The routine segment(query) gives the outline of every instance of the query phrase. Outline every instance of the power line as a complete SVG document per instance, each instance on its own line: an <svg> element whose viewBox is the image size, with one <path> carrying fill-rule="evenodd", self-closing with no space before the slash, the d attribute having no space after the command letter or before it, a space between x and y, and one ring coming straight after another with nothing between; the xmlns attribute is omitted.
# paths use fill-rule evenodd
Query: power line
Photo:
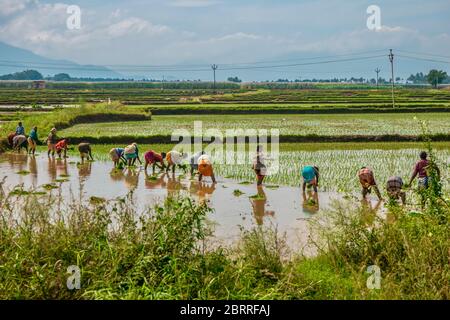
<svg viewBox="0 0 450 320"><path fill-rule="evenodd" d="M439 63L450 64L450 61L435 60L435 59L422 58L410 56L404 55L397 55L397 56L409 59L419 60L424 61L434 62Z"/></svg>
<svg viewBox="0 0 450 320"><path fill-rule="evenodd" d="M288 64L273 65L265 66L258 66L236 67L226 68L220 69L225 71L230 70L238 70L259 69L271 68L286 67L302 66L309 65L313 65L324 64L335 63L353 61L366 60L376 58L384 57L384 55L375 55L377 56L372 56L356 58L343 59L339 60L332 60L313 62L306 63Z"/></svg>
<svg viewBox="0 0 450 320"><path fill-rule="evenodd" d="M400 49L396 51L407 53L418 55L428 56L444 58L450 58L450 56L439 55L428 53L421 52L417 52L405 50L400 50Z"/></svg>
<svg viewBox="0 0 450 320"><path fill-rule="evenodd" d="M266 66L249 66L239 67L221 68L220 70L228 71L233 70L241 70L264 69L270 69L284 67L290 67L311 65L315 65L335 63L344 62L365 60L377 58L384 57L384 55L378 55L374 56L371 56L352 58L336 60L332 60L309 62L293 64L268 65ZM28 65L6 64L0 64L0 66L18 67L27 68L38 68L54 70L60 70L91 71L109 72L114 71L111 69L106 70L101 66L96 67L74 66L61 67L49 66L40 66ZM211 70L209 69L157 69L147 70L128 68L130 69L116 70L119 71L126 71L133 72L131 71L139 72L137 71L144 72L142 71L153 72L206 72ZM217 69L219 69L217 65Z"/></svg>
<svg viewBox="0 0 450 320"><path fill-rule="evenodd" d="M333 58L350 56L354 56L372 53L377 52L385 51L385 49L376 50L361 52L344 54L324 56L297 58L288 59L250 62L224 63L219 64L225 66L237 66L241 65L243 66L257 64L275 63L284 62L297 61L312 60ZM207 64L184 64L162 65L151 65L125 64L127 65L119 64L104 64L102 65L96 65L104 67L125 68L159 68L166 69L181 68L188 67L186 68L197 67L207 67ZM37 65L46 65L65 66L72 67L75 65L71 63L59 62L35 62L31 61L9 60L0 60L0 62L15 63L21 63L19 64L27 63ZM87 67L89 66L80 64L83 67Z"/></svg>

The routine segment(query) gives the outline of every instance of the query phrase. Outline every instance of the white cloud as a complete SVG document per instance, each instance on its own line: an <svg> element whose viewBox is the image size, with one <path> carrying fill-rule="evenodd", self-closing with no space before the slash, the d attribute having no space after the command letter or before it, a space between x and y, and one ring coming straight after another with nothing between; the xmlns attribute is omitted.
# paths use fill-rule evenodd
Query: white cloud
<svg viewBox="0 0 450 320"><path fill-rule="evenodd" d="M219 1L211 0L175 0L169 3L170 6L179 7L206 7L214 5L220 3Z"/></svg>
<svg viewBox="0 0 450 320"><path fill-rule="evenodd" d="M106 28L108 35L114 38L116 37L120 37L132 34L138 34L140 33L148 35L155 35L162 34L170 29L166 26L158 25L154 25L148 21L136 17L132 17L120 21L111 25Z"/></svg>
<svg viewBox="0 0 450 320"><path fill-rule="evenodd" d="M16 13L23 10L27 7L28 4L36 2L32 0L0 0L0 16L8 16Z"/></svg>

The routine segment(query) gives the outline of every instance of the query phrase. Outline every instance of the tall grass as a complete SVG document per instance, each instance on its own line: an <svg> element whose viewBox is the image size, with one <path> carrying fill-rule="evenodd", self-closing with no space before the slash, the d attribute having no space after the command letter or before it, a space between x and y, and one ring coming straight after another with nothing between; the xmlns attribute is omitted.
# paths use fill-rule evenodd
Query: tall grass
<svg viewBox="0 0 450 320"><path fill-rule="evenodd" d="M133 204L133 195L111 202L80 203L77 199L63 205L64 200L57 197L15 196L0 193L0 298L7 299L362 299L448 299L450 273L448 211L445 221L427 213L413 215L401 208L391 209L391 218L387 220L381 217L366 218L372 213L363 208L357 209L340 203L320 220L328 223L311 224L318 252L315 257L306 257L297 252L287 255L285 239L273 228L260 226L243 232L241 240L232 247L220 247L209 237L211 231L206 222L210 209L203 204L197 204L188 198L170 198L162 205L138 212ZM375 264L381 268L381 290L371 290L366 287L366 267ZM69 290L65 284L69 275L66 271L73 264L81 269L81 289Z"/></svg>

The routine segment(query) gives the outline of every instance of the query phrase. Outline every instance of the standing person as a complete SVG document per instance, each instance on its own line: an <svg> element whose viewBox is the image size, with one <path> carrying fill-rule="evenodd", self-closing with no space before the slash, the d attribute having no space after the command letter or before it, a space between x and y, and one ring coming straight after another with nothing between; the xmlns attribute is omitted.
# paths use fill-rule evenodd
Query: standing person
<svg viewBox="0 0 450 320"><path fill-rule="evenodd" d="M304 166L302 170L302 176L304 180L303 183L302 188L304 194L307 186L309 189L311 186L316 194L318 192L319 174L319 168L316 166Z"/></svg>
<svg viewBox="0 0 450 320"><path fill-rule="evenodd" d="M67 158L68 140L69 139L62 139L55 144L55 148L59 158L61 158L61 155L64 151L64 158Z"/></svg>
<svg viewBox="0 0 450 320"><path fill-rule="evenodd" d="M371 192L371 189L375 190L375 192L379 200L382 200L382 197L375 181L373 172L370 168L366 167L362 167L358 172L358 176L360 183L362 187L362 193L363 199L366 199L366 195Z"/></svg>
<svg viewBox="0 0 450 320"><path fill-rule="evenodd" d="M130 145L126 146L124 150L124 155L128 163L128 166L132 166L135 164L136 160L137 159L141 165L142 163L142 162L139 157L139 151L137 143L136 144L135 142Z"/></svg>
<svg viewBox="0 0 450 320"><path fill-rule="evenodd" d="M28 139L29 152L34 156L37 145L39 142L38 137L37 128L36 126L30 131Z"/></svg>
<svg viewBox="0 0 450 320"><path fill-rule="evenodd" d="M53 157L55 154L56 149L55 146L57 142L58 138L56 134L56 128L52 128L47 138L46 143L47 141L48 151L47 153L49 158L50 154L51 152Z"/></svg>
<svg viewBox="0 0 450 320"><path fill-rule="evenodd" d="M22 147L26 149L26 150L28 154L28 148L27 139L25 135L15 135L13 139L13 149L18 151L19 153Z"/></svg>
<svg viewBox="0 0 450 320"><path fill-rule="evenodd" d="M265 160L265 156L262 150L262 146L258 144L255 157L253 161L252 169L253 169L257 177L257 186L261 186L266 175L267 169L264 162Z"/></svg>
<svg viewBox="0 0 450 320"><path fill-rule="evenodd" d="M112 148L109 152L110 157L114 164L114 168L115 168L119 167L120 161L121 159L125 165L127 162L127 161L124 156L124 148Z"/></svg>
<svg viewBox="0 0 450 320"><path fill-rule="evenodd" d="M18 135L25 135L25 130L22 124L22 122L19 122L17 128L16 126L15 134Z"/></svg>
<svg viewBox="0 0 450 320"><path fill-rule="evenodd" d="M215 185L216 181L211 161L208 155L204 154L198 158L199 183L200 181L201 183L203 176L210 176Z"/></svg>
<svg viewBox="0 0 450 320"><path fill-rule="evenodd" d="M80 154L81 162L82 163L84 162L84 158L86 158L86 160L94 160L92 154L92 150L89 142L83 142L78 144L78 150Z"/></svg>
<svg viewBox="0 0 450 320"><path fill-rule="evenodd" d="M198 160L200 157L200 156L204 155L204 151L200 151L196 153L190 158L190 168L191 176L192 176L195 174L193 173L198 171Z"/></svg>
<svg viewBox="0 0 450 320"><path fill-rule="evenodd" d="M418 175L418 182L419 190L427 189L429 185L429 178L428 169L430 169L430 162L427 158L428 156L426 152L422 151L419 155L420 159L415 165L414 169L412 174L408 185L411 186L414 180ZM436 169L438 178L440 176L440 172L438 168L434 165L434 169Z"/></svg>
<svg viewBox="0 0 450 320"><path fill-rule="evenodd" d="M169 151L166 155L167 163L167 173L170 169L171 166L172 168L172 172L175 173L175 169L178 165L181 169L182 167L185 172L186 170L182 165L183 160L187 158L187 154L178 152L179 151L171 150L173 151Z"/></svg>
<svg viewBox="0 0 450 320"><path fill-rule="evenodd" d="M154 173L156 166L162 170L165 168L164 159L166 157L166 153L163 152L160 154L152 150L149 150L144 154L145 164L144 170L147 171L148 164L152 164L153 170Z"/></svg>
<svg viewBox="0 0 450 320"><path fill-rule="evenodd" d="M396 200L400 197L402 201L402 204L405 205L406 203L406 195L404 191L402 191L403 183L403 181L401 177L397 176L393 176L388 179L386 187L387 192L390 199L394 199Z"/></svg>

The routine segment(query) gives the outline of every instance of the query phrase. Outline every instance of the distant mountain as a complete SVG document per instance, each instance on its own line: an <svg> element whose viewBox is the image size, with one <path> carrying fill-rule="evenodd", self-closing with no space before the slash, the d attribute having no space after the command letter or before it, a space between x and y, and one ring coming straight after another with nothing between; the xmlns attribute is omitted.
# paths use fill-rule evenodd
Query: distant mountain
<svg viewBox="0 0 450 320"><path fill-rule="evenodd" d="M52 76L59 73L66 73L73 77L107 78L125 78L122 74L102 66L90 65L82 65L66 60L57 60L48 58L35 54L29 50L23 49L9 45L3 42L0 42L0 75L8 74L29 69L38 70L44 77L50 75Z"/></svg>

